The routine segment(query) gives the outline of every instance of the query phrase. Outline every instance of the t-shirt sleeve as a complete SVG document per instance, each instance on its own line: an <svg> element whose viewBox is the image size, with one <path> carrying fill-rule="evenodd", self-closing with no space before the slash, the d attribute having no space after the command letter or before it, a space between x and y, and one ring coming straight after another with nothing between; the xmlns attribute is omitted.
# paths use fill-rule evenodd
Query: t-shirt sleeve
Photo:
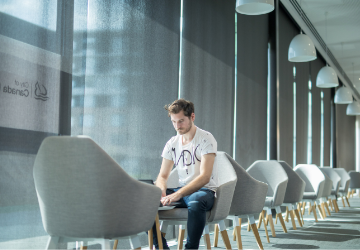
<svg viewBox="0 0 360 250"><path fill-rule="evenodd" d="M205 155L206 154L215 153L216 155L217 151L217 142L212 134L209 133L204 137L202 141L201 152L201 156Z"/></svg>
<svg viewBox="0 0 360 250"><path fill-rule="evenodd" d="M163 158L174 161L172 153L172 149L170 139L166 144L161 155Z"/></svg>

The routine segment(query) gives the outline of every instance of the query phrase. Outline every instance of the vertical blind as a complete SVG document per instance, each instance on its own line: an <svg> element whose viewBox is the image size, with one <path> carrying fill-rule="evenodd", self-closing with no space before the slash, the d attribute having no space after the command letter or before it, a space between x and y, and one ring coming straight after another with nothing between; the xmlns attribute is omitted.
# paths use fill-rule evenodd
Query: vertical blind
<svg viewBox="0 0 360 250"><path fill-rule="evenodd" d="M324 103L324 166L330 166L330 158L331 152L330 154L331 144L331 90L329 89L323 89L324 97L323 99Z"/></svg>
<svg viewBox="0 0 360 250"><path fill-rule="evenodd" d="M267 90L268 68L268 53L269 31L269 15L250 16L248 15L237 14L237 32L238 36L237 41L237 82L236 137L236 160L242 167L247 168L256 160L265 160L267 151Z"/></svg>
<svg viewBox="0 0 360 250"><path fill-rule="evenodd" d="M195 124L201 128L208 131L213 134L218 144L218 150L227 152L228 154L232 154L234 96L235 38L235 1L184 0L183 5L183 23L181 61L181 80L180 97L190 100L195 104Z"/></svg>
<svg viewBox="0 0 360 250"><path fill-rule="evenodd" d="M293 69L294 63L288 62L288 47L292 39L299 32L294 30L294 26L282 8L279 8L278 12L279 14L279 26L278 30L279 34L279 65L280 69L279 82L279 114L278 112L279 120L278 128L279 138L279 160L285 160L288 164L293 165L293 105L293 84L294 80Z"/></svg>
<svg viewBox="0 0 360 250"><path fill-rule="evenodd" d="M337 168L344 168L348 171L355 170L355 139L355 126L356 116L350 116L346 115L346 110L348 105L342 104L336 104L336 127L337 147L336 152L337 150Z"/></svg>
<svg viewBox="0 0 360 250"><path fill-rule="evenodd" d="M74 36L77 40L75 44L74 55L75 80L73 89L72 128L73 134L82 133L91 137L108 153L131 175L136 178L148 178L155 179L159 171L161 160L161 153L165 143L176 133L163 107L176 99L178 94L180 26L180 0L176 1L157 0L151 1L111 1L91 0L82 2L84 6L75 9L79 11L79 15L75 14L75 25Z"/></svg>
<svg viewBox="0 0 360 250"><path fill-rule="evenodd" d="M312 85L312 91L311 89L312 95L312 163L320 167L320 158L325 156L321 156L321 91L325 89L323 89L316 87L316 79L317 75L320 70L325 64L319 57L319 53L316 60L310 62L310 73Z"/></svg>

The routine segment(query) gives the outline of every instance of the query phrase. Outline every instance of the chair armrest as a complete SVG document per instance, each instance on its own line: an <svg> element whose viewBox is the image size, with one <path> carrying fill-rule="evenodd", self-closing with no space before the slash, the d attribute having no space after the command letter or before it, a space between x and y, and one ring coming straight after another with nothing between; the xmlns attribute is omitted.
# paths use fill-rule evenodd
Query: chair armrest
<svg viewBox="0 0 360 250"><path fill-rule="evenodd" d="M211 214L208 220L208 222L224 220L229 214L229 212L237 180L233 180L225 183L221 185L217 188L216 193L215 201L213 207L211 211Z"/></svg>

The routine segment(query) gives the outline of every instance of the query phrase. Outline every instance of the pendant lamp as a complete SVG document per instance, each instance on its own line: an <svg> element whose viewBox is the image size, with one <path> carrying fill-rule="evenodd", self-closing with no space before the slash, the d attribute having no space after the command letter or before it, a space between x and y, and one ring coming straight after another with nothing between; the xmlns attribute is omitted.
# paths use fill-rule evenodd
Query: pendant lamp
<svg viewBox="0 0 360 250"><path fill-rule="evenodd" d="M347 106L346 114L349 115L360 115L360 103L356 102L358 101L353 101L352 103Z"/></svg>
<svg viewBox="0 0 360 250"><path fill-rule="evenodd" d="M316 81L316 86L320 88L328 88L337 87L339 84L337 75L334 69L333 69L327 65L323 67L318 73ZM326 12L325 11L326 35L327 38L327 18L326 18L328 13ZM327 55L328 48L326 45L326 53Z"/></svg>
<svg viewBox="0 0 360 250"><path fill-rule="evenodd" d="M256 15L265 14L270 12L274 10L274 0L237 0L236 3L236 11L241 14L252 15Z"/></svg>
<svg viewBox="0 0 360 250"><path fill-rule="evenodd" d="M337 76L336 72L332 68L327 65L328 66L324 66L319 72L316 79L316 86L320 88L329 88L336 87L339 85Z"/></svg>
<svg viewBox="0 0 360 250"><path fill-rule="evenodd" d="M310 38L306 35L301 33L301 34L296 35L292 40L289 47L288 52L288 60L292 62L306 62L314 60L317 58L316 51L314 44Z"/></svg>
<svg viewBox="0 0 360 250"><path fill-rule="evenodd" d="M335 104L349 104L353 102L352 94L350 90L344 86L342 86L336 91L334 99Z"/></svg>

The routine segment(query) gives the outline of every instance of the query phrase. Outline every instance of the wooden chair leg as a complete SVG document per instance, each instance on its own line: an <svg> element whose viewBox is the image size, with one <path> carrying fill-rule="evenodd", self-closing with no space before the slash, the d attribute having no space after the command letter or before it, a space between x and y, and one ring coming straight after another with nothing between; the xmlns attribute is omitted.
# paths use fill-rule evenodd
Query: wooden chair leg
<svg viewBox="0 0 360 250"><path fill-rule="evenodd" d="M231 245L226 228L224 221L220 221L219 224L219 226L222 238L225 245L226 249L232 249L231 246Z"/></svg>
<svg viewBox="0 0 360 250"><path fill-rule="evenodd" d="M310 215L312 210L312 207L311 202L309 202L308 215Z"/></svg>
<svg viewBox="0 0 360 250"><path fill-rule="evenodd" d="M114 243L113 249L116 249L118 244L118 240L115 240ZM81 250L87 250L87 246L85 246L81 244L80 249Z"/></svg>
<svg viewBox="0 0 360 250"><path fill-rule="evenodd" d="M330 206L331 211L334 211L333 204L332 205L332 201L329 197L328 202Z"/></svg>
<svg viewBox="0 0 360 250"><path fill-rule="evenodd" d="M163 245L162 240L160 228L159 217L159 216L157 213L155 220L157 237L159 249L163 249Z"/></svg>
<svg viewBox="0 0 360 250"><path fill-rule="evenodd" d="M217 247L218 245L219 230L219 228L218 224L215 224L214 233L214 240L213 247Z"/></svg>
<svg viewBox="0 0 360 250"><path fill-rule="evenodd" d="M238 249L243 249L242 245L241 234L241 218L237 218L239 219L237 221L235 217L234 223L235 227L234 230L236 238L237 245ZM255 226L256 228L256 225Z"/></svg>
<svg viewBox="0 0 360 250"><path fill-rule="evenodd" d="M234 226L233 233L233 241L236 241L236 229Z"/></svg>
<svg viewBox="0 0 360 250"><path fill-rule="evenodd" d="M287 230L281 213L282 212L278 213L279 220L283 229L284 232L287 233Z"/></svg>
<svg viewBox="0 0 360 250"><path fill-rule="evenodd" d="M296 216L299 224L301 228L302 226L303 228L303 224L302 221L301 216L298 209L297 209L295 210L294 211Z"/></svg>
<svg viewBox="0 0 360 250"><path fill-rule="evenodd" d="M185 234L185 229L182 228L182 224L181 226L180 224L179 229L178 241L178 245L177 249L179 250L183 249L183 242Z"/></svg>
<svg viewBox="0 0 360 250"><path fill-rule="evenodd" d="M327 202L325 202L325 207L329 215L330 217L331 215L331 213Z"/></svg>
<svg viewBox="0 0 360 250"><path fill-rule="evenodd" d="M294 210L291 210L290 212L291 222L292 220L292 225L294 230L297 230L295 222L295 215L293 214L295 214Z"/></svg>
<svg viewBox="0 0 360 250"><path fill-rule="evenodd" d="M152 250L153 248L153 229L151 228L148 232L148 239L149 249ZM116 239L116 248L115 246L115 241L114 243L114 247L113 249L115 250L116 249L117 245L117 241Z"/></svg>
<svg viewBox="0 0 360 250"><path fill-rule="evenodd" d="M263 212L265 211L262 211L259 215L259 219L258 223L257 228L260 228L262 221L263 216L264 218L264 213Z"/></svg>
<svg viewBox="0 0 360 250"><path fill-rule="evenodd" d="M270 215L268 212L267 216L268 222L269 220L270 227L272 234L273 237L276 237L276 235L273 221L271 212Z"/></svg>
<svg viewBox="0 0 360 250"><path fill-rule="evenodd" d="M350 205L349 201L347 197L345 197L346 199L346 201L349 207L350 207Z"/></svg>
<svg viewBox="0 0 360 250"><path fill-rule="evenodd" d="M256 227L256 224L251 224L251 226L253 230L254 235L257 243L260 250L263 250L263 247L260 236L259 235L258 231Z"/></svg>
<svg viewBox="0 0 360 250"><path fill-rule="evenodd" d="M302 205L302 215L304 215L305 211L306 202L303 202Z"/></svg>
<svg viewBox="0 0 360 250"><path fill-rule="evenodd" d="M265 218L263 217L262 217L264 225L266 236L267 238L267 242L270 243L270 241L268 233L267 226L265 222Z"/></svg>
<svg viewBox="0 0 360 250"><path fill-rule="evenodd" d="M326 216L325 205L323 201L321 204L321 209L320 209L322 212L324 219L328 216Z"/></svg>
<svg viewBox="0 0 360 250"><path fill-rule="evenodd" d="M251 231L250 222L248 221L247 231L250 232Z"/></svg>
<svg viewBox="0 0 360 250"><path fill-rule="evenodd" d="M284 221L285 220L287 222L289 222L289 211L287 206L286 208L286 212Z"/></svg>
<svg viewBox="0 0 360 250"><path fill-rule="evenodd" d="M345 204L343 196L341 196L342 201L343 205L344 209L345 208Z"/></svg>
<svg viewBox="0 0 360 250"><path fill-rule="evenodd" d="M211 250L211 245L209 231L209 227L207 224L204 229L204 234L203 232L205 244L206 249Z"/></svg>
<svg viewBox="0 0 360 250"><path fill-rule="evenodd" d="M316 222L318 222L316 210L316 208L314 204L312 208L315 221Z"/></svg>
<svg viewBox="0 0 360 250"><path fill-rule="evenodd" d="M321 206L316 205L317 208L319 212L321 219L325 220L323 219L325 219L321 209ZM314 211L316 214L316 207Z"/></svg>
<svg viewBox="0 0 360 250"><path fill-rule="evenodd" d="M338 209L336 205L336 200L334 199L333 198L332 202L334 209L335 212L338 213Z"/></svg>

